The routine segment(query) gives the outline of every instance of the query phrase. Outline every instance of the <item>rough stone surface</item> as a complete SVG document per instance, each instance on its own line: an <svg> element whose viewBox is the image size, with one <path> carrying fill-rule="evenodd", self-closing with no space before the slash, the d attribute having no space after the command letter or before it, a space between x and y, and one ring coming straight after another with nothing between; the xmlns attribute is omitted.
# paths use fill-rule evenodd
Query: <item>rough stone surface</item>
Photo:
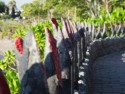
<svg viewBox="0 0 125 94"><path fill-rule="evenodd" d="M119 70L119 72L114 70L119 69L117 68L121 67L124 65L118 64L118 62L120 63L120 59L119 61L118 58L121 59L120 57L116 57L115 56L119 55L120 51L121 51L125 50L125 37L112 37L110 38L100 39L96 40L89 44L91 45L87 47L87 56L84 62L82 64L79 70L79 73L84 72L85 72L85 76L80 76L80 80L83 80L86 84L86 86L79 84L79 94L83 94L82 91L84 91L89 94L122 94L122 91L125 90L125 89L119 89L119 88L115 82L121 81L122 83L120 84L125 83L121 80L124 79L124 73L121 72L122 71L123 71L124 67L122 68L121 69L121 71ZM98 85L102 84L102 80L104 79L107 80L108 78L109 85L108 85L104 87L110 87L110 85L114 85L112 91L112 93L107 91L110 88L106 88L104 93L102 93L102 87ZM96 60L100 57L114 53L117 52L114 57L111 54L110 58L105 58L98 63L95 63L95 59ZM97 72L93 73L93 66L97 65L95 64L99 65L96 67L99 68ZM87 70L82 70L85 69L84 63L85 63L87 62L88 66L87 65ZM100 64L105 67L99 67ZM106 62L103 60L108 59ZM93 75L95 78L92 79ZM118 81L117 77L120 79ZM121 91L121 93L117 93L120 91ZM100 77L101 77L101 79L97 78ZM92 87L93 84L95 84L94 86ZM112 64L116 62L116 64ZM94 83L98 83L97 84L96 86L96 84ZM117 72L118 74L118 76L117 76ZM109 66L111 67L110 69ZM96 81L94 82L91 81ZM85 61L87 60L89 61ZM108 71L108 67L109 69ZM122 77L123 75L123 79ZM104 84L105 85L105 81ZM97 93L96 91L97 89ZM111 92L111 89L110 90Z"/></svg>
<svg viewBox="0 0 125 94"><path fill-rule="evenodd" d="M92 94L124 94L125 92L125 50L123 51L115 52L115 53L101 57L97 59L94 63L92 70Z"/></svg>
<svg viewBox="0 0 125 94"><path fill-rule="evenodd" d="M88 58L92 60L93 61L94 61L99 57L109 54L113 53L117 51L124 50L125 48L125 43L124 45L125 39L125 37L111 37L113 38L108 38L100 40L96 40L90 44L90 46L89 50L90 56Z"/></svg>

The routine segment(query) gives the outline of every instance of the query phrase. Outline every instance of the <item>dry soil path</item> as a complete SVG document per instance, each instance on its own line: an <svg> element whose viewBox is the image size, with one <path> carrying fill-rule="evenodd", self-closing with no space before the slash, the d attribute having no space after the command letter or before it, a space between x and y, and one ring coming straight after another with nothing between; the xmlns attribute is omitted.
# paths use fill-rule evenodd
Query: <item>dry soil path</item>
<svg viewBox="0 0 125 94"><path fill-rule="evenodd" d="M14 48L14 41L9 39L0 39L0 59L2 59L5 51L9 50L13 50Z"/></svg>

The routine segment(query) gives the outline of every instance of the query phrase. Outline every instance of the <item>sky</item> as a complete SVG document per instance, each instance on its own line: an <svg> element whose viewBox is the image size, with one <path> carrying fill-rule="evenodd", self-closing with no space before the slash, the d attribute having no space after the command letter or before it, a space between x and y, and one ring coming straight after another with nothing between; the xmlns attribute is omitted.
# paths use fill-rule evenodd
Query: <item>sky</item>
<svg viewBox="0 0 125 94"><path fill-rule="evenodd" d="M21 6L26 3L32 2L34 0L15 0L16 2L17 7L20 11L21 10ZM6 5L10 0L3 0L1 1L5 2Z"/></svg>

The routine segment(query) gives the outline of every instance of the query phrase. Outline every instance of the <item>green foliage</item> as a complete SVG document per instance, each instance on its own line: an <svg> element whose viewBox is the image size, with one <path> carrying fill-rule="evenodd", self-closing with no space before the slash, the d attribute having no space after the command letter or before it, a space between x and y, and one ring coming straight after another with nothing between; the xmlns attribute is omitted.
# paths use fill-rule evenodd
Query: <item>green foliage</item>
<svg viewBox="0 0 125 94"><path fill-rule="evenodd" d="M42 60L44 58L44 54L45 42L45 32L44 28L47 27L48 27L50 31L53 31L52 27L52 23L51 25L50 21L46 20L46 21L39 23L34 26L29 27L32 29L33 33L34 32L37 44L41 52L41 54ZM21 29L17 29L13 35L13 38L19 37L23 38L27 33L28 29L27 28L23 28ZM61 23L59 19L58 22L61 27Z"/></svg>
<svg viewBox="0 0 125 94"><path fill-rule="evenodd" d="M52 25L49 21L45 21L45 22L40 23L34 26L32 26L32 29L35 35L36 41L39 48L41 52L41 56L43 60L44 57L44 53L45 43L45 32L44 28L47 27L52 31Z"/></svg>
<svg viewBox="0 0 125 94"><path fill-rule="evenodd" d="M87 9L85 5L85 2L81 0L78 1L74 0L47 0L43 1L39 0L35 0L31 3L29 3L22 6L23 10L24 10L22 14L23 15L27 17L34 17L32 16L39 17L37 16L41 17L45 17L42 19L47 18L53 17L58 18L62 17L66 18L73 19L84 17L82 15L85 10ZM76 11L75 9L76 7Z"/></svg>
<svg viewBox="0 0 125 94"><path fill-rule="evenodd" d="M0 21L0 38L5 38L3 37L12 38L18 37L16 36L22 34L21 36L24 35L25 31L27 31L29 26L28 25L20 24L14 21L11 22L13 23L9 23ZM26 23L25 22L25 24L26 24Z"/></svg>
<svg viewBox="0 0 125 94"><path fill-rule="evenodd" d="M14 34L13 37L13 38L20 37L22 38L26 35L27 31L28 30L22 29L17 29Z"/></svg>
<svg viewBox="0 0 125 94"><path fill-rule="evenodd" d="M5 77L8 83L11 93L12 94L19 94L20 87L19 82L18 76L17 72L15 68L15 56L12 51L13 50L8 50L10 51L5 52L4 57L4 59L0 60L0 68L5 71Z"/></svg>
<svg viewBox="0 0 125 94"><path fill-rule="evenodd" d="M8 19L9 17L9 15L3 14L4 15L0 16L0 19Z"/></svg>
<svg viewBox="0 0 125 94"><path fill-rule="evenodd" d="M88 21L91 23L95 23L97 25L99 22L102 26L104 23L105 22L109 24L111 21L114 25L114 23L120 23L120 22L125 20L124 14L125 16L125 10L122 8L116 7L118 8L116 8L109 14L107 14L105 9L103 8L100 12L100 13L99 17L93 18L89 17L91 18L88 18Z"/></svg>
<svg viewBox="0 0 125 94"><path fill-rule="evenodd" d="M42 6L43 6L43 3L39 0L34 0L33 2L26 4L25 3L22 7L24 11L23 10L22 15L29 18L32 17L39 17L37 16L41 17L45 17L47 14L46 10L45 12L44 10ZM36 6L37 6L37 7L36 8Z"/></svg>
<svg viewBox="0 0 125 94"><path fill-rule="evenodd" d="M51 17L59 18L61 17L68 18L72 20L78 21L79 20L91 18L96 18L100 16L103 9L104 10L105 8L105 14L109 15L117 8L123 8L124 11L125 7L125 1L123 0L117 1L119 0L78 0L80 1L74 0L48 0L44 1L38 0L34 0L32 3L26 4L21 7L24 9L23 14L25 14L25 16L38 16L46 18ZM37 9L36 7L37 5Z"/></svg>
<svg viewBox="0 0 125 94"><path fill-rule="evenodd" d="M3 1L0 1L0 13L6 12L5 11L6 6L5 3Z"/></svg>
<svg viewBox="0 0 125 94"><path fill-rule="evenodd" d="M124 21L125 19L125 15L124 17L125 13L125 10L123 8L119 8L119 7L115 9L114 9L112 13L111 14L111 20L112 18L115 22L120 21Z"/></svg>

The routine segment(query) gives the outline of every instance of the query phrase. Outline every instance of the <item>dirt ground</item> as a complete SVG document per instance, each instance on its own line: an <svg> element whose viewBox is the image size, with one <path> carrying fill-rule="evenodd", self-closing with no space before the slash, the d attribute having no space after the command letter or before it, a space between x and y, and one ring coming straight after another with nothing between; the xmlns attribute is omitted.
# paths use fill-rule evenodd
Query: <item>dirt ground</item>
<svg viewBox="0 0 125 94"><path fill-rule="evenodd" d="M0 39L0 59L2 59L5 51L9 50L13 50L14 48L14 41L9 39Z"/></svg>

